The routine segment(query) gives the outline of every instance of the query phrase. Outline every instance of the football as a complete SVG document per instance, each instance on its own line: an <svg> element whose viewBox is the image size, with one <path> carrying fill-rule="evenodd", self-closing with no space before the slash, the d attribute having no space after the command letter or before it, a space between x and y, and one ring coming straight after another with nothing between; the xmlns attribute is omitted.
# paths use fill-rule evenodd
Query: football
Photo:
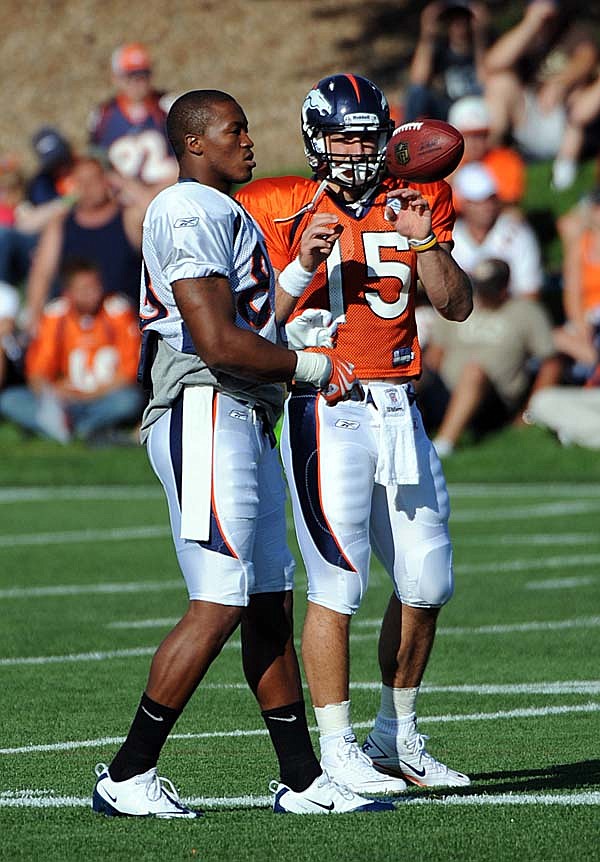
<svg viewBox="0 0 600 862"><path fill-rule="evenodd" d="M432 119L426 119L422 121L408 122L396 128L387 146L386 155L386 165L390 174L395 177L420 183L433 182L444 178L453 172L461 161L464 150L464 139L459 130L445 122Z"/></svg>

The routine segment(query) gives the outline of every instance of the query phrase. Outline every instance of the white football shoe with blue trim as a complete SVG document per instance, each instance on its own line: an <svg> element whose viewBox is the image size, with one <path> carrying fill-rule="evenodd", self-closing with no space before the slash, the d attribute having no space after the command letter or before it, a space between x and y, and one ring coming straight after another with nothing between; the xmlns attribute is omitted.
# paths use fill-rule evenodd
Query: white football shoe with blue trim
<svg viewBox="0 0 600 862"><path fill-rule="evenodd" d="M273 809L275 813L312 814L335 814L355 812L367 812L374 813L394 810L395 806L392 802L381 800L373 800L358 795L348 788L335 782L324 772L313 781L305 791L297 792L292 790L284 784L273 781L270 785L270 789L275 795Z"/></svg>
<svg viewBox="0 0 600 862"><path fill-rule="evenodd" d="M416 726L416 718L409 722L407 733L401 737L385 733L376 726L367 737L362 749L372 761L375 768L385 774L400 777L413 784L423 787L449 787L468 786L471 782L468 776L449 767L437 760L425 750L426 736L419 733Z"/></svg>
<svg viewBox="0 0 600 862"><path fill-rule="evenodd" d="M128 816L187 819L196 818L202 815L202 812L190 809L181 803L178 793L170 780L158 776L156 767L124 781L118 782L112 780L105 764L99 763L95 769L97 780L93 792L92 807L95 812L111 816Z"/></svg>

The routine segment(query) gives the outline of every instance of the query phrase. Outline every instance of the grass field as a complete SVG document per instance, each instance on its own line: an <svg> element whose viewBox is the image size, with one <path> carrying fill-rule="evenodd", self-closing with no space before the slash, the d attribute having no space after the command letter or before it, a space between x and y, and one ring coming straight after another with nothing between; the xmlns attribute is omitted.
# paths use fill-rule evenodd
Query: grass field
<svg viewBox="0 0 600 862"><path fill-rule="evenodd" d="M275 763L260 717L242 678L237 636L226 648L177 725L161 757L161 771L174 780L182 795L204 808L207 816L196 822L110 820L93 815L89 807L95 762L109 760L128 726L145 681L150 655L186 603L167 528L165 503L142 450L88 450L35 441L26 444L6 428L0 429L0 567L2 732L0 744L0 859L281 860L511 859L544 860L597 857L600 780L599 567L600 460L594 453L562 448L536 429L512 430L455 455L446 466L453 499L452 529L456 555L456 596L444 611L420 702L421 726L432 752L473 777L472 787L452 792L412 790L391 814L336 817L275 817L269 810L268 781L275 776ZM352 626L352 702L356 731L364 737L378 705L377 626L389 592L384 574L375 563L367 598ZM299 629L304 612L304 572L299 569L296 612Z"/></svg>

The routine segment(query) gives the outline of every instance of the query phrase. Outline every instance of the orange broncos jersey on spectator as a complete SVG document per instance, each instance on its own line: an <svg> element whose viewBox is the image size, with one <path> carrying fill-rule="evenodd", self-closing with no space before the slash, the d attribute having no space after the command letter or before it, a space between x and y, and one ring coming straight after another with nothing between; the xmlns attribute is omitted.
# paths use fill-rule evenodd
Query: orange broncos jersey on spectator
<svg viewBox="0 0 600 862"><path fill-rule="evenodd" d="M383 217L387 191L408 186L406 182L389 179L381 184L379 192L357 217L351 207L341 205L325 191L317 197L311 209L307 209L319 187L318 181L296 177L256 180L238 192L235 197L257 220L265 236L272 264L280 272L298 255L301 235L314 213L331 212L337 215L343 230L328 259L319 266L311 283L297 303L295 315L307 308L329 309L335 317L345 313L346 322L339 326L335 350L343 357L354 363L356 376L365 379L401 377L412 378L421 374L421 355L415 320L415 297L417 286L416 253L410 249L406 238L399 235ZM451 242L454 212L450 187L444 181L418 186L432 209L432 228L440 242Z"/></svg>
<svg viewBox="0 0 600 862"><path fill-rule="evenodd" d="M139 357L140 339L136 316L128 303L124 298L115 295L104 298L101 308L95 316L90 315L82 316L74 310L66 297L61 297L48 305L42 318L37 336L28 349L26 356L26 377L40 377L49 381L68 380L72 387L82 393L92 394L101 387L113 382L117 376L129 383L135 382Z"/></svg>
<svg viewBox="0 0 600 862"><path fill-rule="evenodd" d="M582 305L584 312L589 312L600 307L600 259L597 255L597 246L594 233L590 231L585 231L579 240L581 256L581 271Z"/></svg>

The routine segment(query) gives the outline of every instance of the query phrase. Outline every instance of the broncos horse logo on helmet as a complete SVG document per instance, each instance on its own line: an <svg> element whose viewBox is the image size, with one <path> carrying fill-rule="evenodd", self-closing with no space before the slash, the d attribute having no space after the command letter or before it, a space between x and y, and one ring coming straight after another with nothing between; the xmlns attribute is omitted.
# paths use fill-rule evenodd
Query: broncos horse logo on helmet
<svg viewBox="0 0 600 862"><path fill-rule="evenodd" d="M376 184L383 175L385 168L385 149L394 129L387 100L381 90L366 78L356 75L337 74L322 79L307 94L302 107L302 132L307 162L319 179L328 179L342 186L360 190ZM376 151L371 154L364 153L355 155L334 156L329 149L328 137L331 133L377 133Z"/></svg>

